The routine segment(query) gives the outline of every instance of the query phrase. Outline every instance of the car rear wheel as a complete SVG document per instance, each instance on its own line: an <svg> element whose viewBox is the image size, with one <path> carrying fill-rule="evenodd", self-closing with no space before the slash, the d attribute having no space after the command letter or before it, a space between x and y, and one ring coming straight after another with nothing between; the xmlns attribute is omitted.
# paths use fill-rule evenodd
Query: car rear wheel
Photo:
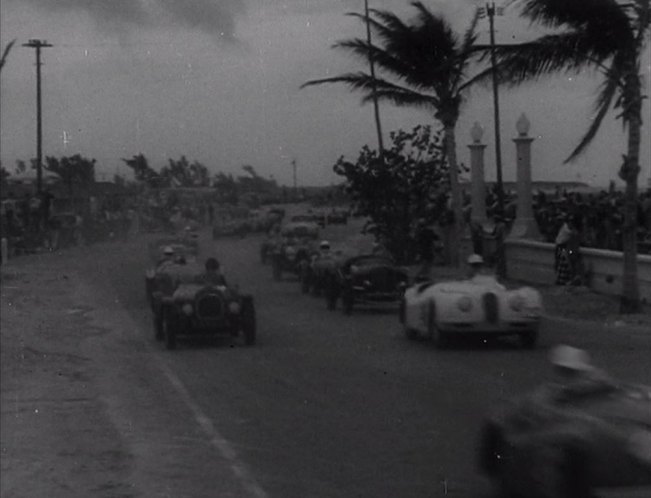
<svg viewBox="0 0 651 498"><path fill-rule="evenodd" d="M163 337L166 349L171 350L176 349L177 322L177 318L171 310L167 310L164 312L163 323Z"/></svg>

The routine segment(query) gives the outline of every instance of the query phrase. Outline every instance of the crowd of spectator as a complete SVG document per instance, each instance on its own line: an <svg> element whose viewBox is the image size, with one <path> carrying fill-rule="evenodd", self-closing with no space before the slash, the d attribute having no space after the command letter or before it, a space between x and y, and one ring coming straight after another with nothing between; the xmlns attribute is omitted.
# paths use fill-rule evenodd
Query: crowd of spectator
<svg viewBox="0 0 651 498"><path fill-rule="evenodd" d="M578 233L580 246L618 251L622 251L622 227L624 223L625 193L614 188L593 192L568 191L557 188L554 192L536 191L533 196L533 211L540 232L545 242L554 243L561 227L569 217L572 221ZM651 189L639 193L637 207L637 229L638 253L651 254ZM517 201L513 193L506 193L504 203L504 220L508 225L512 223L516 216ZM494 189L487 191L487 210L489 218L495 219L498 211L497 196Z"/></svg>
<svg viewBox="0 0 651 498"><path fill-rule="evenodd" d="M85 245L108 240L125 240L128 236L137 212L126 203L106 202L99 206L86 205L77 209L70 207L62 211L52 212L52 196L45 191L39 195L27 195L19 199L3 199L0 220L0 237L6 240L9 256L58 249L76 245Z"/></svg>

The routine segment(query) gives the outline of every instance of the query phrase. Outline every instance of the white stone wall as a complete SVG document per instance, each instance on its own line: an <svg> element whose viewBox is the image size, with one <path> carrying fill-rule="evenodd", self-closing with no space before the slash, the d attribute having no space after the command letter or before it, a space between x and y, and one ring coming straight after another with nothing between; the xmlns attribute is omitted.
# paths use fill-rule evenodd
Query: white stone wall
<svg viewBox="0 0 651 498"><path fill-rule="evenodd" d="M508 278L525 282L551 285L555 283L554 262L554 244L526 240L506 240L506 253ZM581 248L581 252L586 269L592 274L589 285L595 291L606 294L615 295L620 295L622 286L623 259L621 252L589 248ZM638 276L641 299L647 304L651 304L651 255L638 255Z"/></svg>

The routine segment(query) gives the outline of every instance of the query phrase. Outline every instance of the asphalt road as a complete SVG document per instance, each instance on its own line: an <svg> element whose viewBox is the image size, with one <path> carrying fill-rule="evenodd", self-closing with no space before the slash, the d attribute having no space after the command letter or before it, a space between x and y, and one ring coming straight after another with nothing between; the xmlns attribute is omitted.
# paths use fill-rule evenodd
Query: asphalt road
<svg viewBox="0 0 651 498"><path fill-rule="evenodd" d="M395 311L356 310L352 316L327 311L323 300L301 294L297 281L273 282L270 267L259 264L259 237L213 241L202 238L202 256L218 255L227 278L254 295L258 322L258 343L251 348L229 340L181 342L177 350L168 352L154 338L151 316L144 298L144 272L148 265L145 237L125 244L110 244L58 260L60 264L74 264L82 281L74 290L76 302L84 309L89 329L105 331L82 340L83 355L92 361L92 379L114 431L124 451L127 470L119 475L128 485L118 496L307 498L312 497L478 497L493 496L489 485L476 469L475 454L478 427L484 415L500 400L528 389L548 378L547 349L562 341L588 349L598 365L623 378L651 384L651 335L623 329L616 333L593 322L545 320L539 348L530 352L506 340L493 343L459 342L450 350L438 351L429 343L407 341L400 328ZM336 242L339 233L327 235Z"/></svg>

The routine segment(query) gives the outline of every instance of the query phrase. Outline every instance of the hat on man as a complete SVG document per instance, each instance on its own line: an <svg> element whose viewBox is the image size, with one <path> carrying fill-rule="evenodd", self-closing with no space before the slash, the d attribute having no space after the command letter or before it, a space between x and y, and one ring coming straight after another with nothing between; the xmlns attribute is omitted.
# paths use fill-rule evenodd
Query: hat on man
<svg viewBox="0 0 651 498"><path fill-rule="evenodd" d="M174 255L174 249L170 246L166 246L163 250L163 254L166 255Z"/></svg>
<svg viewBox="0 0 651 498"><path fill-rule="evenodd" d="M567 345L557 345L550 353L550 361L555 366L571 370L581 371L582 370L589 370L591 367L589 355L584 350Z"/></svg>
<svg viewBox="0 0 651 498"><path fill-rule="evenodd" d="M484 264L484 261L481 255L477 254L473 254L468 257L467 263L471 265L475 265L475 264L479 265Z"/></svg>

